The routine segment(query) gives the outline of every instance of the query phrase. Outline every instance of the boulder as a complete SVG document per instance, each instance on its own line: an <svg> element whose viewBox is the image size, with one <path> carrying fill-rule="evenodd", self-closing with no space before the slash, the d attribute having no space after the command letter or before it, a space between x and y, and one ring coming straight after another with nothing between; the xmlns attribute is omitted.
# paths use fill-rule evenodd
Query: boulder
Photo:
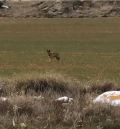
<svg viewBox="0 0 120 129"><path fill-rule="evenodd" d="M108 92L104 92L104 93L100 95L92 101L94 102L92 103L106 103L114 106L118 106L119 105L120 107L120 91L106 91Z"/></svg>
<svg viewBox="0 0 120 129"><path fill-rule="evenodd" d="M62 8L62 0L56 0L54 5L54 9L58 11L60 11Z"/></svg>
<svg viewBox="0 0 120 129"><path fill-rule="evenodd" d="M39 5L39 9L50 8L54 6L54 2L52 1L43 1L45 2L41 2Z"/></svg>

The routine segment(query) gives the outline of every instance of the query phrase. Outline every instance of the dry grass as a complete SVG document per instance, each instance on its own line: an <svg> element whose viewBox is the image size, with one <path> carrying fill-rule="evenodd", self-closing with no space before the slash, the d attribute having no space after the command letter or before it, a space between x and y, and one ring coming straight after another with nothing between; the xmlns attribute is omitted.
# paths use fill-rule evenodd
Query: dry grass
<svg viewBox="0 0 120 129"><path fill-rule="evenodd" d="M99 94L109 90L118 90L119 86L110 82L98 83L91 84L93 83L82 84L78 81L74 79L70 78L66 78L66 77L59 74L33 74L25 74L22 76L15 76L10 79L6 78L3 78L3 83L1 77L1 87L4 83L2 90L4 96L8 97L8 101L4 102L0 100L0 121L1 119L0 126L3 128L8 128L10 129L15 128L19 129L23 123L27 126L24 128L35 129L42 128L82 128L86 129L101 128L106 129L111 127L116 129L120 127L119 121L120 115L120 111L118 107L114 107L109 105L100 105L92 103L93 99ZM73 103L68 104L64 104L56 103L55 99L65 95L74 99ZM36 97L41 95L45 98L36 99ZM13 119L15 122L17 126L13 127Z"/></svg>

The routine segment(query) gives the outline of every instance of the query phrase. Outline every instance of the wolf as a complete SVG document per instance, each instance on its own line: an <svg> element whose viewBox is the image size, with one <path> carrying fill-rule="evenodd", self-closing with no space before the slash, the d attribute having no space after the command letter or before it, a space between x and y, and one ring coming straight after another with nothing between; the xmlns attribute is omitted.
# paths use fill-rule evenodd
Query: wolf
<svg viewBox="0 0 120 129"><path fill-rule="evenodd" d="M51 50L47 50L48 56L49 58L49 62L51 62L53 58L57 58L55 59L60 60L60 58L59 53L54 53L49 51Z"/></svg>

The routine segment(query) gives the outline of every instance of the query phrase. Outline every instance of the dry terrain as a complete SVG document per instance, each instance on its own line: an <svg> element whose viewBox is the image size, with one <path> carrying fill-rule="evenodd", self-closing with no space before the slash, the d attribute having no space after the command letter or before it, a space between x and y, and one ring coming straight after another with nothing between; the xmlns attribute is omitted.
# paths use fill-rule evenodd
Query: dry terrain
<svg viewBox="0 0 120 129"><path fill-rule="evenodd" d="M56 0L58 1L52 0L54 1L50 1L32 2L13 2L9 1L5 4L11 7L10 9L0 9L0 17L10 17L19 18L17 17L25 18L29 18L27 17L34 18L88 18L105 17L119 17L120 15L120 2L118 1L104 1L94 2L94 3L90 1L80 2L82 1L70 1L64 2L66 1Z"/></svg>

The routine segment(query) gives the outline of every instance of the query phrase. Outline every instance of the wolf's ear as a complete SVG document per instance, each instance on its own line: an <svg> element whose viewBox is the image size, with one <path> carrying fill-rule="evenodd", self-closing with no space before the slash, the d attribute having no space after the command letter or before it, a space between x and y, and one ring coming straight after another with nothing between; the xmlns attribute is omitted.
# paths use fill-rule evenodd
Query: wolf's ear
<svg viewBox="0 0 120 129"><path fill-rule="evenodd" d="M50 50L47 50L47 52L50 52Z"/></svg>

